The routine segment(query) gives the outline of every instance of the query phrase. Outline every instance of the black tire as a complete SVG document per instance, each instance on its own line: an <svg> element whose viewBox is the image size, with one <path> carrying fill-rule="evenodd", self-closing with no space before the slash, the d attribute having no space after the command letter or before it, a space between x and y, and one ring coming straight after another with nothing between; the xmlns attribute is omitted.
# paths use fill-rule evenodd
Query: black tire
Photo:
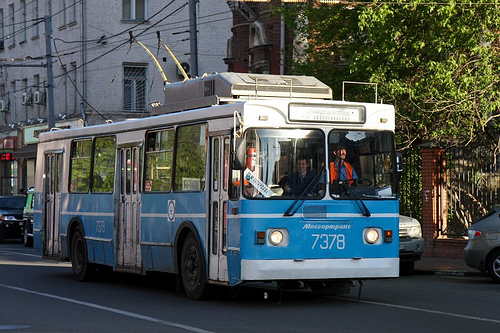
<svg viewBox="0 0 500 333"><path fill-rule="evenodd" d="M400 275L403 276L410 276L414 274L415 261L407 261L405 262L401 262L400 265Z"/></svg>
<svg viewBox="0 0 500 333"><path fill-rule="evenodd" d="M180 263L180 273L183 287L188 298L196 300L200 299L206 296L206 280L204 262L200 245L192 233L186 237L186 238L182 248Z"/></svg>
<svg viewBox="0 0 500 333"><path fill-rule="evenodd" d="M76 280L81 281L87 281L91 279L94 275L96 269L95 265L89 263L88 260L86 245L80 225L75 230L75 231L71 240L71 260L73 272Z"/></svg>
<svg viewBox="0 0 500 333"><path fill-rule="evenodd" d="M490 276L493 280L494 282L499 283L500 283L500 249L496 249L491 255L488 260L487 265L487 269Z"/></svg>
<svg viewBox="0 0 500 333"><path fill-rule="evenodd" d="M33 238L28 235L28 232L26 224L23 228L23 243L25 247L32 247L33 245Z"/></svg>

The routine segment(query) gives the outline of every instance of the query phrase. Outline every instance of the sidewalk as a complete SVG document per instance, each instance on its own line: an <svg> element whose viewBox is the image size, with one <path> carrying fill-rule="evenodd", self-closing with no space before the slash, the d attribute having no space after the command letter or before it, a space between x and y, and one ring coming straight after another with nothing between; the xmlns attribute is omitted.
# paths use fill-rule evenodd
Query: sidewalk
<svg viewBox="0 0 500 333"><path fill-rule="evenodd" d="M415 262L415 274L448 275L468 276L481 275L483 274L481 272L468 266L464 260L459 259L437 258L422 258L421 260Z"/></svg>

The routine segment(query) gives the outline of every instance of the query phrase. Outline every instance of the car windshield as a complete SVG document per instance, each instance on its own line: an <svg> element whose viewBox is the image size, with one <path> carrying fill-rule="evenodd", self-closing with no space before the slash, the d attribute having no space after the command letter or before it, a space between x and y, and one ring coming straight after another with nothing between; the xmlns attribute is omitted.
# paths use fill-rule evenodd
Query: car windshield
<svg viewBox="0 0 500 333"><path fill-rule="evenodd" d="M334 130L329 133L328 143L329 147L329 174L330 192L333 198L348 199L357 198L364 199L391 198L396 196L396 177L394 140L392 132L374 131L344 131Z"/></svg>
<svg viewBox="0 0 500 333"><path fill-rule="evenodd" d="M24 207L25 199L24 197L3 197L1 198L0 199L0 209L2 210L17 209L21 209Z"/></svg>

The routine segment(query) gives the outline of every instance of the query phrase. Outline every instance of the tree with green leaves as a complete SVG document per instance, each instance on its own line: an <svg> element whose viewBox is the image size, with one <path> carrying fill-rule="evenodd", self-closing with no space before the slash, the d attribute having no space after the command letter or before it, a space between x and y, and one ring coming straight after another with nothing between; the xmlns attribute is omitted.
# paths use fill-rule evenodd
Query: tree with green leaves
<svg viewBox="0 0 500 333"><path fill-rule="evenodd" d="M498 123L500 100L499 91L500 75L500 1L487 0L432 2L420 0L412 1L393 0L395 1L346 2L330 5L313 1L282 7L286 23L296 32L295 55L292 65L294 74L314 75L334 88L335 99L339 98L342 81L361 81L378 83L379 98L396 106L398 142L401 147L414 146L423 142L432 141L447 145L464 145L479 138L486 138L493 144L498 143ZM346 92L346 100L367 100L367 92L357 88Z"/></svg>

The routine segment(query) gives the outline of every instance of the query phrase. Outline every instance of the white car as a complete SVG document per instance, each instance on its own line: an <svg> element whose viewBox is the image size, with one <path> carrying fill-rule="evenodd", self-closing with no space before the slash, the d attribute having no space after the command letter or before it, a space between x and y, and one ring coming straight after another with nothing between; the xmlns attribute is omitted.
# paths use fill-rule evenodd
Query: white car
<svg viewBox="0 0 500 333"><path fill-rule="evenodd" d="M408 216L400 215L399 222L399 246L400 268L400 275L412 275L414 271L414 262L420 260L424 250L425 243L422 234L421 226L418 220Z"/></svg>

